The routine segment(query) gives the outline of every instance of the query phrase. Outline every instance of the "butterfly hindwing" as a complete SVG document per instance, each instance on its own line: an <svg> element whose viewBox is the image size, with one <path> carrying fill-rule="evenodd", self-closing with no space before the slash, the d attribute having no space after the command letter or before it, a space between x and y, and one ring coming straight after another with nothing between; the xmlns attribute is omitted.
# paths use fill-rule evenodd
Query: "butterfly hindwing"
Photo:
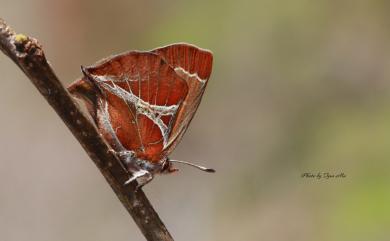
<svg viewBox="0 0 390 241"><path fill-rule="evenodd" d="M172 125L180 105L184 100L188 91L187 83L158 55L148 52L130 52L115 56L96 65L84 69L85 77L70 87L84 84L89 81L96 87L94 91L99 93L95 101L97 112L95 120L98 127L110 143L120 149L133 151L137 157L154 162L160 161L163 149L167 146Z"/></svg>

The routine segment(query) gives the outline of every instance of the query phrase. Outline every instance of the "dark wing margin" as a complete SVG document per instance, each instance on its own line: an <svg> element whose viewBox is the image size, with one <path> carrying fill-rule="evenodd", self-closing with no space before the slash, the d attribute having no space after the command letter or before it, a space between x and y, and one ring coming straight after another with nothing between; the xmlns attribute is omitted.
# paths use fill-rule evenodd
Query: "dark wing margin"
<svg viewBox="0 0 390 241"><path fill-rule="evenodd" d="M181 105L178 113L175 118L175 120L170 133L167 147L164 150L165 155L169 155L173 150L181 139L189 125L199 105L206 86L210 77L212 69L213 55L210 51L198 48L196 46L184 43L179 43L155 49L151 51L157 54L163 58L175 71L179 75L186 81L188 88L188 94Z"/></svg>
<svg viewBox="0 0 390 241"><path fill-rule="evenodd" d="M93 66L84 69L85 77L74 83L68 88L71 93L85 101L88 110L94 119L99 129L103 134L105 138L117 151L123 149L133 151L137 157L154 162L161 160L163 153L169 142L170 131L180 106L184 101L188 91L187 84L164 59L155 53L133 51L109 58Z"/></svg>

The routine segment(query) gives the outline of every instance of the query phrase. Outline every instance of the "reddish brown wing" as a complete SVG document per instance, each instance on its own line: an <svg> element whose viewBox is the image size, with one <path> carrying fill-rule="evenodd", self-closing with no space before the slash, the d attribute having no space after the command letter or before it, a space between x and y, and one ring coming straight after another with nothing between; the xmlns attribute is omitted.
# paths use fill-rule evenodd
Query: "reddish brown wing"
<svg viewBox="0 0 390 241"><path fill-rule="evenodd" d="M200 49L192 45L186 44L176 44L156 49L152 51L160 56L175 69L176 73L186 81L188 86L188 93L182 104L173 124L172 130L169 136L168 145L164 151L166 155L170 154L181 139L194 115L199 105L212 70L212 66L213 56L211 52L206 50Z"/></svg>
<svg viewBox="0 0 390 241"><path fill-rule="evenodd" d="M69 87L70 91L80 89L89 83L94 86L94 92L100 92L96 98L90 98L91 94L86 94L87 91L73 91L75 95L83 95L87 103L87 107L90 113L95 116L96 123L106 139L119 152L121 146L127 150L134 151L137 157L153 162L159 161L164 155L163 151L168 144L170 132L179 107L187 95L188 89L186 82L176 73L172 67L156 54L148 52L131 52L116 56L84 70L86 76ZM97 110L95 115L92 105Z"/></svg>

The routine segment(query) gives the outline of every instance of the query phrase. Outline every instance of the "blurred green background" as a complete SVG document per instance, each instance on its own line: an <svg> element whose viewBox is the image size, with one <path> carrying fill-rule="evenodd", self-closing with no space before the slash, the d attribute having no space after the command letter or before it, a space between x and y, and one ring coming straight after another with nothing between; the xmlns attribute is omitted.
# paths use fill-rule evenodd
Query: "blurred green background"
<svg viewBox="0 0 390 241"><path fill-rule="evenodd" d="M215 58L213 73L199 110L183 140L172 156L176 159L194 161L216 168L217 174L209 175L184 166L176 175L158 177L144 189L176 240L197 241L275 241L386 241L390 239L390 56L390 2L382 0L349 0L287 1L278 0L174 1L52 1L46 0L24 1L0 0L0 16L18 31L38 38L43 45L48 59L62 81L67 85L80 76L80 64L89 65L106 56L134 49L145 50L176 42L188 42L213 51ZM93 164L65 126L20 70L5 55L0 55L0 240L9 241L23 240L36 241L67 240L99 241L110 240L144 240L140 232ZM346 178L320 179L302 178L301 174L306 172L346 173Z"/></svg>

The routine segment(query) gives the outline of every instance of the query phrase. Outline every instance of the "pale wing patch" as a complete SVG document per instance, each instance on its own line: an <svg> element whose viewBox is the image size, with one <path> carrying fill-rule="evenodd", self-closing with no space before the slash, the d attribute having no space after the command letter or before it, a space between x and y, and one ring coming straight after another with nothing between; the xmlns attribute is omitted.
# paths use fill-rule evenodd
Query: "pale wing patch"
<svg viewBox="0 0 390 241"><path fill-rule="evenodd" d="M174 116L178 110L179 104L175 105L166 106L154 105L147 102L130 92L129 92L114 83L117 82L117 78L112 76L104 76L92 75L93 78L106 90L124 100L125 102L130 103L135 106L137 114L141 114L149 118L153 123L157 125L161 132L163 138L163 142L164 148L168 145L168 140L170 129L163 121L161 118L163 116Z"/></svg>
<svg viewBox="0 0 390 241"><path fill-rule="evenodd" d="M207 80L205 79L201 79L198 75L197 73L190 73L181 67L177 67L174 69L176 73L178 73L180 76L184 75L188 77L189 78L193 78L193 77L197 79L198 81L202 83L206 83Z"/></svg>

